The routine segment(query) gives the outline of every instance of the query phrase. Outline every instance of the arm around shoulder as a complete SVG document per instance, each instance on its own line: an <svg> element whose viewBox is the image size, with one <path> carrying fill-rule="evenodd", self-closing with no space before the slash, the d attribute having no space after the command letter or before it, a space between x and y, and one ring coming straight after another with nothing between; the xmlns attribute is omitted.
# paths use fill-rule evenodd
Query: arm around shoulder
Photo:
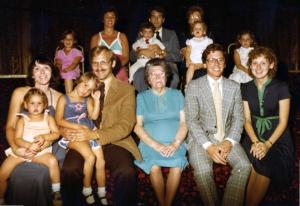
<svg viewBox="0 0 300 206"><path fill-rule="evenodd" d="M29 87L19 87L14 90L9 104L9 108L7 120L6 125L6 134L7 140L10 146L13 150L16 149L17 146L15 142L15 129L16 123L18 119L17 114L18 113L21 111L23 100L24 94L28 91Z"/></svg>

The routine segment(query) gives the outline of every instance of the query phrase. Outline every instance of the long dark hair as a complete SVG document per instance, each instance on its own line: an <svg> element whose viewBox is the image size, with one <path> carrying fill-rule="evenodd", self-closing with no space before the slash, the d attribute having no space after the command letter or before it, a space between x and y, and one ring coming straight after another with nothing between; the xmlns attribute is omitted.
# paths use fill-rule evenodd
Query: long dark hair
<svg viewBox="0 0 300 206"><path fill-rule="evenodd" d="M69 30L66 30L62 33L61 38L59 42L58 49L62 49L64 48L64 44L63 41L66 37L67 35L71 34L73 37L74 41L73 48L76 48L77 46L77 36L75 31L71 29L67 29Z"/></svg>
<svg viewBox="0 0 300 206"><path fill-rule="evenodd" d="M35 81L33 78L33 69L35 68L36 64L37 63L47 65L51 68L51 78L49 84L50 82L50 87L55 89L58 88L59 80L58 69L56 69L53 63L50 59L43 55L37 55L37 56L33 58L33 59L29 65L27 71L27 84L32 87L35 85Z"/></svg>

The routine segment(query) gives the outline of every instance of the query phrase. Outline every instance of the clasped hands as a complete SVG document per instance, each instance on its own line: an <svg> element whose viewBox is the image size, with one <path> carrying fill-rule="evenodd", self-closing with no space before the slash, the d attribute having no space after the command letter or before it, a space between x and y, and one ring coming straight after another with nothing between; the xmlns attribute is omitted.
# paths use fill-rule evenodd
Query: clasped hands
<svg viewBox="0 0 300 206"><path fill-rule="evenodd" d="M250 153L255 157L255 158L260 160L264 158L268 152L271 147L272 146L266 143L268 142L262 143L264 142L256 142L251 145Z"/></svg>
<svg viewBox="0 0 300 206"><path fill-rule="evenodd" d="M19 147L15 149L13 151L16 155L26 159L32 159L37 153L41 151L45 148L46 148L46 142L44 137L42 136L44 135L39 135L35 137L34 136L34 141L32 142L28 148L23 147Z"/></svg>
<svg viewBox="0 0 300 206"><path fill-rule="evenodd" d="M155 142L152 146L152 148L155 150L159 153L164 157L171 157L176 151L180 145L180 144L173 143L168 145L164 145L156 142L156 144Z"/></svg>
<svg viewBox="0 0 300 206"><path fill-rule="evenodd" d="M92 136L91 132L93 132L88 127L84 125L79 125L78 123L77 127L79 128L75 129L72 129L61 127L60 130L61 135L65 138L70 141L86 141L90 140L91 135Z"/></svg>
<svg viewBox="0 0 300 206"><path fill-rule="evenodd" d="M227 164L227 159L228 155L230 152L232 148L232 143L227 140L226 140L219 144L211 144L206 150L209 155L215 163L217 163L225 165Z"/></svg>

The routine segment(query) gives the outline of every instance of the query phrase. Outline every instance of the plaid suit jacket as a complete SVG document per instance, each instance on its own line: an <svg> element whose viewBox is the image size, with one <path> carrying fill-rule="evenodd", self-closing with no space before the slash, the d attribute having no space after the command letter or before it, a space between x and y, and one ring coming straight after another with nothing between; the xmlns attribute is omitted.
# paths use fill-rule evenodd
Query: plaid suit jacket
<svg viewBox="0 0 300 206"><path fill-rule="evenodd" d="M213 135L217 132L217 128L216 113L211 89L206 75L202 77L192 81L189 85L186 92L185 103L185 108L186 120L187 126L189 130L188 137L188 143L195 142L201 145L211 140L215 137ZM225 138L230 138L238 142L240 141L241 134L243 129L244 119L243 109L240 88L239 84L236 83L224 77L223 76L222 83L222 92L223 96L222 109L222 119L223 125L225 129Z"/></svg>

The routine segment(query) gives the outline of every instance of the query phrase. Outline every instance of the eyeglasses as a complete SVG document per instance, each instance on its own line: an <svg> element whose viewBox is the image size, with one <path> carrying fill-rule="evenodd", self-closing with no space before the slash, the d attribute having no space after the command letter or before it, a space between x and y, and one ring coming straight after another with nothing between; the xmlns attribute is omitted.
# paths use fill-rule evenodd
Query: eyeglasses
<svg viewBox="0 0 300 206"><path fill-rule="evenodd" d="M160 72L162 73L156 73L152 72L151 74L150 72L150 76L149 74L150 78L158 78L156 79L160 78L164 78L165 77L165 73Z"/></svg>
<svg viewBox="0 0 300 206"><path fill-rule="evenodd" d="M192 16L189 18L197 20L202 18L199 16Z"/></svg>
<svg viewBox="0 0 300 206"><path fill-rule="evenodd" d="M99 62L92 62L92 66L94 67L98 67L99 65L102 66L110 66L108 65L112 62L110 61L101 61Z"/></svg>
<svg viewBox="0 0 300 206"><path fill-rule="evenodd" d="M225 63L225 59L221 57L222 58L211 58L206 60L207 63L212 65L212 64L216 63L220 64L224 64Z"/></svg>

